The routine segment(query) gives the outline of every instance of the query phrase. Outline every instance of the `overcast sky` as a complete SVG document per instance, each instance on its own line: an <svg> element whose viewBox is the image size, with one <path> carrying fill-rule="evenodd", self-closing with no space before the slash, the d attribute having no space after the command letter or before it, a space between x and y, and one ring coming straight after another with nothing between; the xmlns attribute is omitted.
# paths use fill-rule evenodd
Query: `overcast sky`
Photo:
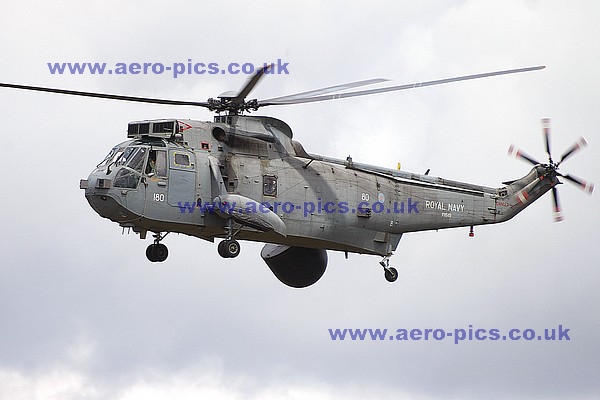
<svg viewBox="0 0 600 400"><path fill-rule="evenodd" d="M0 89L0 115L3 119L0 255L0 399L266 399L401 398L412 399L483 398L598 398L600 394L600 276L598 248L600 228L598 192L590 197L567 182L559 188L566 221L553 223L549 194L506 224L475 228L475 238L468 238L468 229L405 234L391 263L400 271L397 283L386 282L376 257L329 252L328 270L317 284L301 291L283 286L259 257L261 244L244 242L239 258L222 260L214 244L176 234L164 240L171 253L165 264L150 264L145 257L146 242L99 217L89 206L78 186L115 143L125 140L128 121L170 117L212 120L212 114L203 109L137 104ZM242 86L247 76L226 75L50 75L47 62L196 62L241 63L288 62L289 75L267 76L252 94L264 99L356 80L381 77L399 84L533 65L547 65L543 71L323 103L265 108L260 112L285 120L309 152L394 168L401 161L403 169L492 187L527 174L530 166L505 154L513 142L539 159L545 159L540 118L552 117L552 144L556 158L581 135L590 143L587 149L561 166L561 170L600 184L600 56L600 5L595 1L276 2L119 1L5 1L0 4L0 82L200 101ZM328 328L417 328L466 329L470 326L487 329L569 328L571 341L388 341L331 341Z"/></svg>

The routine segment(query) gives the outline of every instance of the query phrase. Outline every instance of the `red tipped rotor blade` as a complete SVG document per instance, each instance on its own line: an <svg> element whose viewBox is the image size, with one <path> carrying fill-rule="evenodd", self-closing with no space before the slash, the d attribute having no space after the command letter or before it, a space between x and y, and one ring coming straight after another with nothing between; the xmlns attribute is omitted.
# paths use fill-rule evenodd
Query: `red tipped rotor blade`
<svg viewBox="0 0 600 400"><path fill-rule="evenodd" d="M563 218L561 210L558 196L558 192L555 186L552 188L553 202L553 208L554 218L555 222L560 222L565 218Z"/></svg>
<svg viewBox="0 0 600 400"><path fill-rule="evenodd" d="M509 149L508 154L515 157L516 158L523 159L529 162L534 165L536 165L540 164L539 162L519 149L515 146L511 145Z"/></svg>
<svg viewBox="0 0 600 400"><path fill-rule="evenodd" d="M594 184L568 174L564 175L559 175L562 177L578 185L583 190L587 192L587 193L591 195L593 191L594 188Z"/></svg>
<svg viewBox="0 0 600 400"><path fill-rule="evenodd" d="M561 163L574 154L582 149L587 146L587 144L586 140L582 137L580 137L577 142L572 145L561 157L559 164Z"/></svg>
<svg viewBox="0 0 600 400"><path fill-rule="evenodd" d="M543 131L545 142L546 150L548 155L551 161L550 139L550 120L549 118L545 118L541 120L542 122Z"/></svg>

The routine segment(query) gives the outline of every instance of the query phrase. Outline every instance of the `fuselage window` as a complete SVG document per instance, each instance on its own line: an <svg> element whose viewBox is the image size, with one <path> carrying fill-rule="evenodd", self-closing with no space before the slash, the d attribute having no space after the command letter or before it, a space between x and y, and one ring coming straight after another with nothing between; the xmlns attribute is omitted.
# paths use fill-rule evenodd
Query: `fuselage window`
<svg viewBox="0 0 600 400"><path fill-rule="evenodd" d="M191 165L190 164L189 155L181 153L174 153L174 164L178 166L183 166L187 167Z"/></svg>
<svg viewBox="0 0 600 400"><path fill-rule="evenodd" d="M275 176L270 175L266 175L264 176L263 177L263 195L270 196L276 196L277 194L277 177Z"/></svg>

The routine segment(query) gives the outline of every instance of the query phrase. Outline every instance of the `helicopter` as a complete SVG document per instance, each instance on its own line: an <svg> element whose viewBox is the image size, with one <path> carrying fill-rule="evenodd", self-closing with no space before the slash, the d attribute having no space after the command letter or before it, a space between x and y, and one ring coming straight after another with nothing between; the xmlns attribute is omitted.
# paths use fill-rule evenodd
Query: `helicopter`
<svg viewBox="0 0 600 400"><path fill-rule="evenodd" d="M92 209L101 216L132 230L143 240L151 233L153 240L145 252L150 262L165 262L169 253L163 241L169 233L185 234L212 242L220 238L216 251L224 258L237 258L241 250L239 239L266 243L260 254L277 279L289 287L302 288L315 284L325 272L328 262L327 250L380 256L385 278L389 283L398 280L398 270L388 264L404 233L470 226L469 236L474 236L473 226L505 222L511 219L547 192L552 191L555 222L563 220L556 186L562 177L591 195L594 185L570 174L559 173L559 166L588 143L582 137L565 151L557 162L553 160L550 147L550 123L548 118L542 120L548 162L543 164L511 144L509 153L531 164L533 169L522 178L505 182L499 187L488 187L432 176L387 168L309 153L295 140L288 124L274 117L250 115L252 111L267 106L300 104L390 92L482 78L541 70L541 66L498 71L375 89L348 90L387 81L383 79L369 79L263 100L246 98L273 65L264 65L253 74L239 92L229 91L203 102L172 100L0 83L0 87L135 102L202 107L216 113L212 122L177 118L135 121L128 123L127 140L115 146L80 185Z"/></svg>

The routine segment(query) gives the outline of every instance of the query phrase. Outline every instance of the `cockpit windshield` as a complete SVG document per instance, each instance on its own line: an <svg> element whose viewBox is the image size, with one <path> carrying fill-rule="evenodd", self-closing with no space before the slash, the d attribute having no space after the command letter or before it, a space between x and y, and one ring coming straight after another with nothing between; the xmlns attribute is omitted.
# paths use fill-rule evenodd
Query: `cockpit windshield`
<svg viewBox="0 0 600 400"><path fill-rule="evenodd" d="M117 160L123 152L125 145L123 144L119 144L111 149L111 150L105 158L97 166L97 168L101 168L111 164Z"/></svg>
<svg viewBox="0 0 600 400"><path fill-rule="evenodd" d="M122 152L118 152L112 157L116 157L115 166L117 167L121 167L116 174L113 183L114 187L131 188L136 188L138 184L150 149L146 146L128 146Z"/></svg>
<svg viewBox="0 0 600 400"><path fill-rule="evenodd" d="M117 166L125 165L134 154L137 150L139 148L130 146L130 147L125 148L125 149L120 156L120 157L117 158L116 165Z"/></svg>
<svg viewBox="0 0 600 400"><path fill-rule="evenodd" d="M143 147L138 147L129 155L126 164L126 166L140 173L142 173L143 166L145 161L147 152L147 148ZM131 148L127 148L125 152L126 153Z"/></svg>

